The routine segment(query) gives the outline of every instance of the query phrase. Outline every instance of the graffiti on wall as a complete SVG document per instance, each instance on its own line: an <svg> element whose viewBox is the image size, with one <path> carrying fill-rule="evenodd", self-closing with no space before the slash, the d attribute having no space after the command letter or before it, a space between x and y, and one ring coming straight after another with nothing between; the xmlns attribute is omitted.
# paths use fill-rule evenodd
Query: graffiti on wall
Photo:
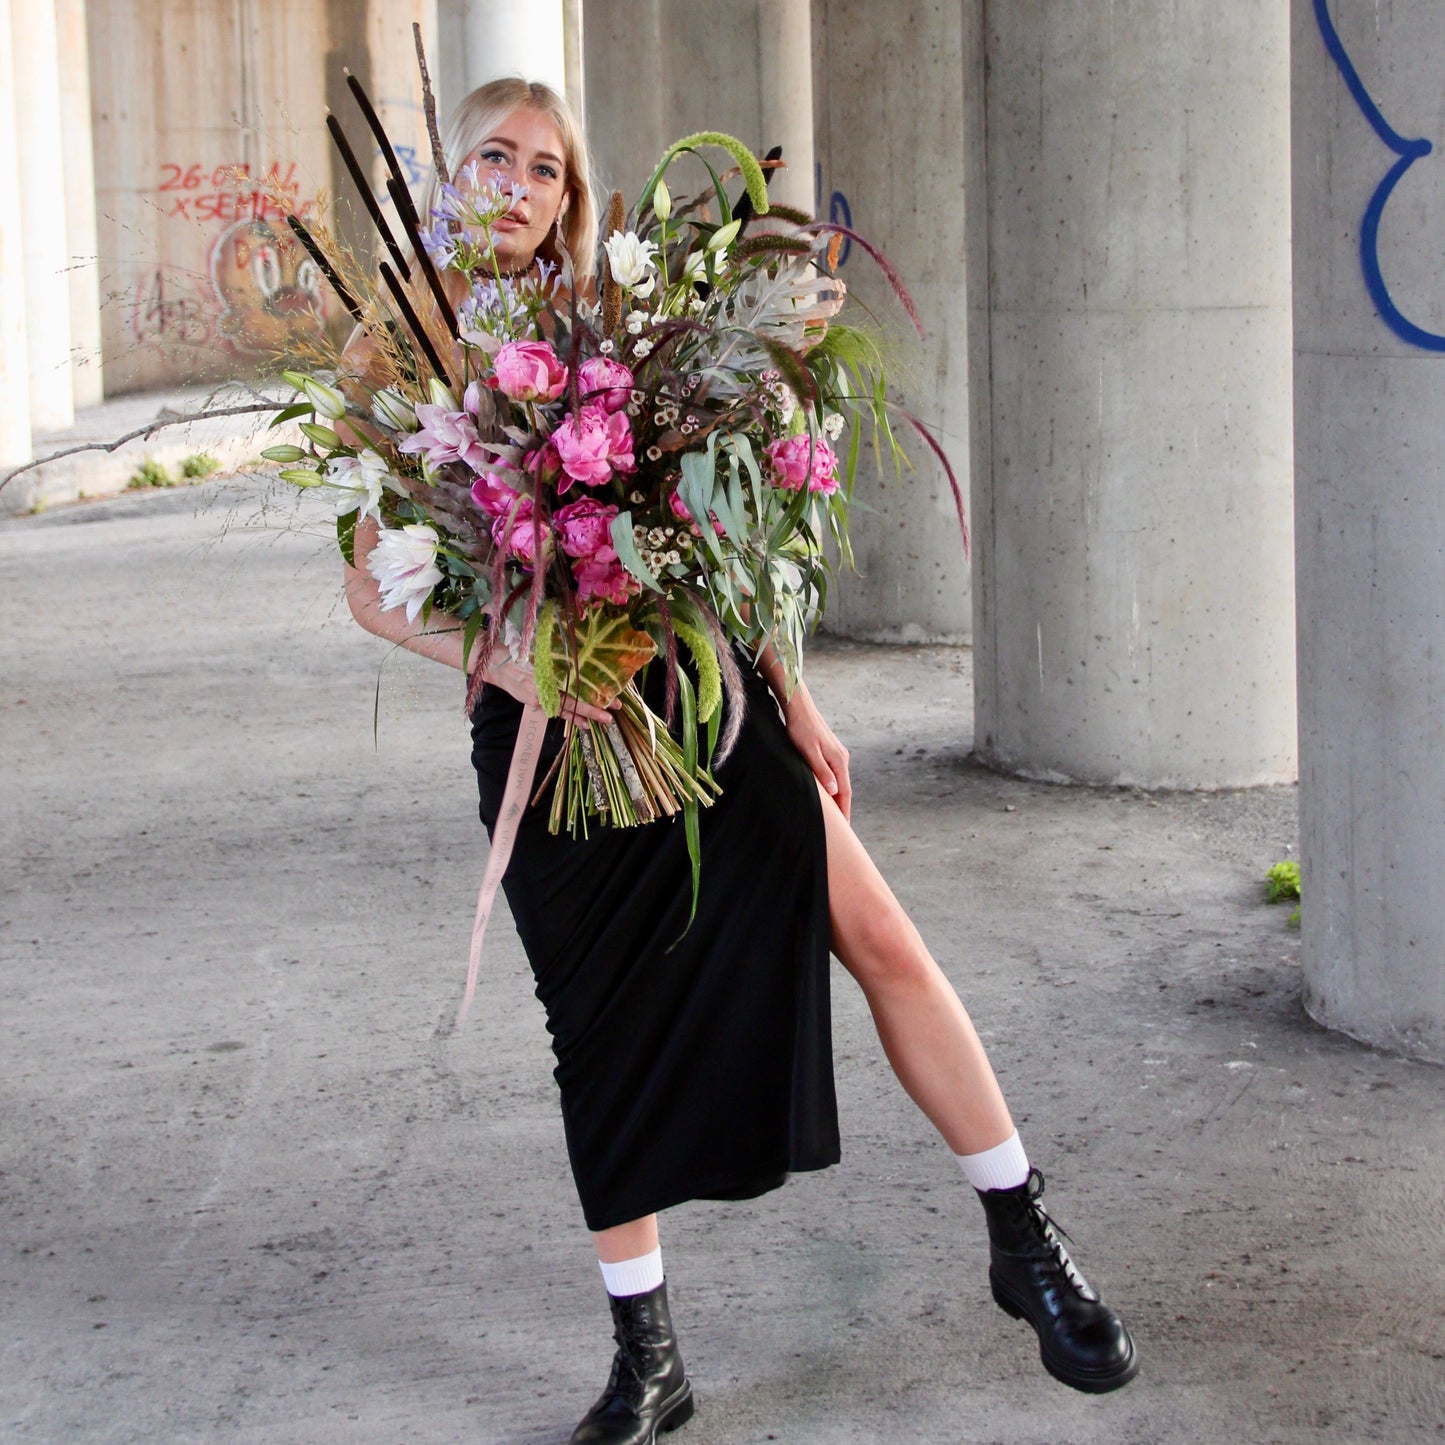
<svg viewBox="0 0 1445 1445"><path fill-rule="evenodd" d="M1361 220L1360 255L1366 288L1382 320L1398 337L1419 348L1445 352L1445 336L1430 331L1409 320L1395 304L1383 275L1379 254L1379 230L1384 211L1395 189L1416 161L1432 153L1431 142L1425 138L1406 139L1390 125L1367 91L1340 38L1329 11L1327 0L1315 0L1315 13L1326 49L1338 68L1354 100L1382 143L1398 157L1373 193Z"/></svg>
<svg viewBox="0 0 1445 1445"><path fill-rule="evenodd" d="M204 270L151 268L139 276L133 291L132 330L138 342L220 349L261 356L281 349L323 323L325 302L319 272L284 221L289 212L306 219L316 211L317 199L301 195L297 162L274 162L255 173L246 164L162 163L156 193L166 220L203 227Z"/></svg>

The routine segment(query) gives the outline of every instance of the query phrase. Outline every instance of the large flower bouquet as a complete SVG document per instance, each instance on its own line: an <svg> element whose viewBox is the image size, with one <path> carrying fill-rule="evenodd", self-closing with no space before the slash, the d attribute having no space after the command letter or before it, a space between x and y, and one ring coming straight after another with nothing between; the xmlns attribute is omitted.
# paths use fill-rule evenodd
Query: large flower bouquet
<svg viewBox="0 0 1445 1445"><path fill-rule="evenodd" d="M461 619L473 678L500 647L531 663L544 711L565 716L568 696L614 710L614 723L586 728L568 716L551 795L550 828L634 824L683 815L696 878L698 813L719 791L711 770L733 744L744 702L732 643L774 647L791 685L797 678L804 632L826 599L828 547L847 565L849 500L863 434L896 452L878 348L867 332L834 321L845 290L832 271L841 229L768 201L764 168L739 140L713 132L685 138L667 151L630 212L614 192L602 246L600 292L575 286L571 260L515 278L501 274L489 230L516 202L516 193L471 167L443 186L430 217L401 216L415 244L409 285L381 267L392 293L364 295L320 237L303 236L363 329L366 375L341 367L286 372L299 395L275 420L298 419L308 446L271 448L286 480L335 499L340 547L350 561L357 519L374 517L382 529L366 560L386 606ZM711 183L690 199L673 199L667 174L685 152L701 159ZM660 715L645 703L640 682L646 667L665 669ZM721 175L705 158L720 151L729 159ZM734 206L725 187L740 176L743 190Z"/></svg>

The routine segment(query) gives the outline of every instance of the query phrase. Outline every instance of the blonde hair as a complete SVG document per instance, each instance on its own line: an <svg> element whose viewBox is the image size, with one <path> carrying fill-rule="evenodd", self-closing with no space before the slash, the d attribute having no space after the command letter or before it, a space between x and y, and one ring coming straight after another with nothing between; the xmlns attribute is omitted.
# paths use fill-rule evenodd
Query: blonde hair
<svg viewBox="0 0 1445 1445"><path fill-rule="evenodd" d="M494 80L472 91L455 107L443 135L443 153L452 178L469 156L493 133L507 116L524 107L542 113L554 123L562 139L565 189L560 221L561 238L573 263L576 290L588 286L595 271L598 220L586 140L575 116L563 97L544 83L512 77ZM416 202L423 227L431 224L431 208L439 196L439 180L433 167ZM537 255L553 264L561 264L552 231L537 248Z"/></svg>

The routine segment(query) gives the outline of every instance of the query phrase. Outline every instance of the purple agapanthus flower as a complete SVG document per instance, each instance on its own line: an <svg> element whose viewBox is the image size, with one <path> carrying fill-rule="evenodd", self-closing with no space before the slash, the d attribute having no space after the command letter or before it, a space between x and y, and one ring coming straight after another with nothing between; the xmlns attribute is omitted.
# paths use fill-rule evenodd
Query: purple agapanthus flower
<svg viewBox="0 0 1445 1445"><path fill-rule="evenodd" d="M456 239L446 219L439 219L429 228L419 230L418 234L427 253L433 264L440 269L447 268L455 258L457 253Z"/></svg>

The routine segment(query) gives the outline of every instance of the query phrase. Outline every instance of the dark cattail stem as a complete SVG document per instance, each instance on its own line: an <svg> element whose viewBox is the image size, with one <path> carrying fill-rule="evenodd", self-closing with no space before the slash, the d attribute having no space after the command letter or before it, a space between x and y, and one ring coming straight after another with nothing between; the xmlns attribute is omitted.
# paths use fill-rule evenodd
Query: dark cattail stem
<svg viewBox="0 0 1445 1445"><path fill-rule="evenodd" d="M438 126L436 102L429 75L419 23L413 21L414 40L422 85L425 116L435 172L439 183L447 184L450 180Z"/></svg>
<svg viewBox="0 0 1445 1445"><path fill-rule="evenodd" d="M404 209L401 194L403 189L392 177L388 182L388 189L411 244L417 261L437 303L450 335L455 339L458 335L458 325L455 313L445 292L441 279L421 239L416 222Z"/></svg>
<svg viewBox="0 0 1445 1445"><path fill-rule="evenodd" d="M382 277L413 335L437 377L450 389L451 381L430 339L395 273L386 262L382 261L379 268Z"/></svg>
<svg viewBox="0 0 1445 1445"><path fill-rule="evenodd" d="M313 261L319 268L354 321L363 322L362 310L319 245L301 220L294 215L287 215L288 225Z"/></svg>
<svg viewBox="0 0 1445 1445"><path fill-rule="evenodd" d="M621 321L622 289L612 273L610 259L605 259L602 295L602 328L604 337L611 337L616 331ZM625 222L625 201L621 190L614 190L610 197L607 219L606 234L608 238L622 230Z"/></svg>
<svg viewBox="0 0 1445 1445"><path fill-rule="evenodd" d="M733 212L733 219L740 221L739 237L745 232L755 213L750 195L745 190ZM763 158L764 178L765 185L770 186L775 171L778 167L782 156L782 147L778 145L771 148Z"/></svg>
<svg viewBox="0 0 1445 1445"><path fill-rule="evenodd" d="M334 115L327 115L327 126L334 142L371 218L402 276L410 280L410 270L372 192L370 181L360 165L339 122Z"/></svg>
<svg viewBox="0 0 1445 1445"><path fill-rule="evenodd" d="M401 172L395 149L363 87L353 74L347 74L347 82L380 147L391 174L406 192L406 182ZM417 214L407 191L407 209L416 220Z"/></svg>

